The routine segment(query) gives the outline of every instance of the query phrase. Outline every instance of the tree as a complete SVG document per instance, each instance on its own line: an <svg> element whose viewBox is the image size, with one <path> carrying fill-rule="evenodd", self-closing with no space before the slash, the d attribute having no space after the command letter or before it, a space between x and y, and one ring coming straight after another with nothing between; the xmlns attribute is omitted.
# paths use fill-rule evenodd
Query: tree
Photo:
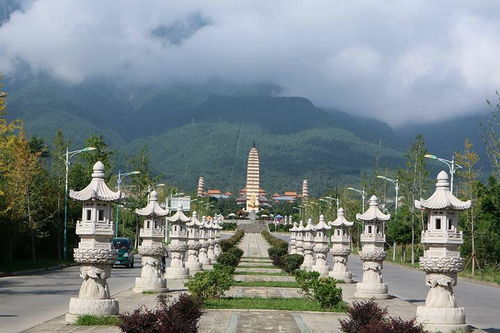
<svg viewBox="0 0 500 333"><path fill-rule="evenodd" d="M482 131L481 132L481 137L486 146L488 157L495 177L500 178L500 94L497 89L496 94L497 101L495 105L491 102L487 100L488 105L494 108L490 116L486 118L486 122L481 124Z"/></svg>
<svg viewBox="0 0 500 333"><path fill-rule="evenodd" d="M411 213L411 218L410 222L411 230L411 263L415 265L415 255L416 227L415 220L418 214L420 218L420 222L419 229L422 230L424 223L424 218L423 211L415 212L414 203L417 198L422 198L424 190L427 186L428 172L425 167L425 156L426 152L425 143L422 135L418 134L415 139L411 144L410 148L406 156L407 160L406 164L406 168L399 171L398 176L400 186L400 190L403 197L404 204L408 207Z"/></svg>
<svg viewBox="0 0 500 333"><path fill-rule="evenodd" d="M456 153L456 162L463 167L457 171L457 175L463 180L459 185L459 193L463 195L464 197L473 201L473 204L470 210L467 210L464 214L466 218L466 222L464 226L464 231L466 235L470 234L471 250L470 255L470 259L473 276L475 273L475 268L477 261L475 247L475 209L474 204L477 200L477 186L479 173L475 168L475 166L479 160L479 156L472 150L473 145L467 138L464 143L464 153Z"/></svg>

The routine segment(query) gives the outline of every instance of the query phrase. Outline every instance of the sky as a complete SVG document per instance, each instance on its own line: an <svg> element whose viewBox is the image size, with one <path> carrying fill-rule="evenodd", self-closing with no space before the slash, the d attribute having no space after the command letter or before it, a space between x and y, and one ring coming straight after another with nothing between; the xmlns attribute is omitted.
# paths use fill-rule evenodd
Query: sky
<svg viewBox="0 0 500 333"><path fill-rule="evenodd" d="M87 0L1 0L6 1L22 1L22 7L0 26L0 72L14 74L21 64L28 64L34 72L46 72L73 85L91 78L112 78L150 84L163 82L184 83L201 83L214 79L247 84L263 82L280 85L282 95L308 97L315 105L378 118L395 125L411 122L430 122L486 110L485 100L494 98L495 89L500 88L500 1L425 0L377 1L366 0L332 1L253 0L249 1Z"/></svg>

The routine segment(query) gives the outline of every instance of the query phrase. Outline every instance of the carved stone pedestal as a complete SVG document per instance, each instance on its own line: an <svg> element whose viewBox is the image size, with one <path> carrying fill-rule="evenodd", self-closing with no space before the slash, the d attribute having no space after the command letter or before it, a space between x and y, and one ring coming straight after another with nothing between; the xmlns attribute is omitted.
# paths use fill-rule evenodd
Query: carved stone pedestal
<svg viewBox="0 0 500 333"><path fill-rule="evenodd" d="M187 244L170 244L169 247L171 258L170 266L166 268L165 275L166 279L184 279L188 277L189 273L188 269L184 265L183 258L185 253L187 249Z"/></svg>
<svg viewBox="0 0 500 333"><path fill-rule="evenodd" d="M304 259L303 263L300 268L307 271L311 271L312 267L314 263L314 256L313 254L314 248L313 244L303 242Z"/></svg>
<svg viewBox="0 0 500 333"><path fill-rule="evenodd" d="M333 278L338 280L342 280L344 283L349 284L353 282L352 277L352 272L348 271L347 262L350 251L349 249L336 250L332 249L331 253L333 257L333 266L331 270L328 275Z"/></svg>
<svg viewBox="0 0 500 333"><path fill-rule="evenodd" d="M329 267L327 264L327 253L329 252L329 248L319 247L314 247L315 258L315 262L311 269L313 271L319 272L321 276L327 276L329 271Z"/></svg>
<svg viewBox="0 0 500 333"><path fill-rule="evenodd" d="M387 284L383 283L382 276L383 260L385 259L386 253L381 251L375 252L360 252L360 258L363 262L363 275L362 282L357 283L354 295L355 298L374 299L389 299L388 288Z"/></svg>
<svg viewBox="0 0 500 333"><path fill-rule="evenodd" d="M199 252L202 247L202 245L198 243L194 244L188 244L188 248L187 255L188 258L185 264L186 267L189 271L189 275L192 276L196 274L198 272L203 270L202 265L199 261Z"/></svg>
<svg viewBox="0 0 500 333"><path fill-rule="evenodd" d="M424 257L420 257L420 266L426 273L426 283L430 288L426 299L425 306L417 306L416 318L417 322L422 323L426 331L435 332L449 333L460 330L465 332L469 332L470 328L466 323L465 312L463 307L457 307L456 301L453 289L457 282L457 273L463 269L463 258L457 257Z"/></svg>
<svg viewBox="0 0 500 333"><path fill-rule="evenodd" d="M207 253L209 244L207 243L209 242L205 242L201 244L201 247L199 251L199 261L202 266L203 269L206 270L211 269L212 267L211 261L208 257Z"/></svg>
<svg viewBox="0 0 500 333"><path fill-rule="evenodd" d="M166 280L162 276L160 267L161 263L161 258L165 251L164 246L139 246L138 252L142 255L142 264L141 277L137 277L133 291L137 293L141 293L147 291L163 292L168 290L166 287Z"/></svg>

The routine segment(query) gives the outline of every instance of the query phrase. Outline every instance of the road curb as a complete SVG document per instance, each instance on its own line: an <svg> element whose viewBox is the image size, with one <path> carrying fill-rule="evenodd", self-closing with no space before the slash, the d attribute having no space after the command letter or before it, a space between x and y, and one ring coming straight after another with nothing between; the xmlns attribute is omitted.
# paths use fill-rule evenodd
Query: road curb
<svg viewBox="0 0 500 333"><path fill-rule="evenodd" d="M64 264L53 266L42 268L26 270L19 271L6 273L0 272L0 277L16 276L25 275L44 272L49 271L57 270L65 268L80 265L77 263L72 263L70 264Z"/></svg>

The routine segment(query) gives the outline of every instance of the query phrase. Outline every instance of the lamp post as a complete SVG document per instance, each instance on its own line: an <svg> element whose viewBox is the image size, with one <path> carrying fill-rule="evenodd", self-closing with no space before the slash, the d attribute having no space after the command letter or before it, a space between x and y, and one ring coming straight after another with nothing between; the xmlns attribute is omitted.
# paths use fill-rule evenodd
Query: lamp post
<svg viewBox="0 0 500 333"><path fill-rule="evenodd" d="M80 153L93 151L97 149L94 147L86 147L82 149L73 151L69 151L67 146L65 156L65 187L64 210L64 220L63 243L63 257L65 261L67 258L67 226L68 204L68 199L69 177L69 173L70 159L74 156Z"/></svg>
<svg viewBox="0 0 500 333"><path fill-rule="evenodd" d="M395 188L395 216L397 215L398 203L398 199L399 183L398 179L393 179L380 175L378 175L377 178L382 179L391 183L394 184ZM392 260L395 261L396 251L396 245L397 245L396 241L393 241L393 251Z"/></svg>
<svg viewBox="0 0 500 333"><path fill-rule="evenodd" d="M367 194L364 190L364 187L362 190L356 189L352 187L348 187L347 189L358 193L362 196L362 210L364 213L365 209L365 201ZM356 228L358 229L358 234L357 241L358 239L357 246L358 251L359 249L361 233L360 228Z"/></svg>
<svg viewBox="0 0 500 333"><path fill-rule="evenodd" d="M133 171L125 173L121 173L120 169L117 178L117 189L120 194L121 188L122 179L127 176L141 174L141 172L139 171ZM119 202L116 207L116 213L115 232L115 238L118 237L119 214L119 209L120 205ZM148 193L148 201L149 199L149 191Z"/></svg>
<svg viewBox="0 0 500 333"><path fill-rule="evenodd" d="M456 169L460 169L464 168L460 165L455 163L454 155L452 155L452 159L450 160L438 157L432 154L425 154L424 157L430 159L436 160L441 162L445 164L449 167L450 173L450 192L453 193L454 174L455 174Z"/></svg>

